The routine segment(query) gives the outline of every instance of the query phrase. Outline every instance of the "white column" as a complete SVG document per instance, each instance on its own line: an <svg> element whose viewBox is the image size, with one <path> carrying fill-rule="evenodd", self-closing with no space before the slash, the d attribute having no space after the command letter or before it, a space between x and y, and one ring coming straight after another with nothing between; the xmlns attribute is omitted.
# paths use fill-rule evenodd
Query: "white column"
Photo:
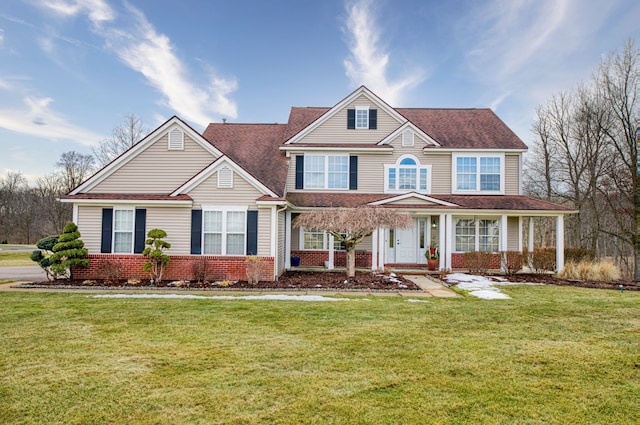
<svg viewBox="0 0 640 425"><path fill-rule="evenodd" d="M529 217L528 234L529 232L528 243L528 249L529 253L533 253L535 245L534 240L534 219L533 217Z"/></svg>
<svg viewBox="0 0 640 425"><path fill-rule="evenodd" d="M454 234L452 218L452 214L446 214L445 217L446 224L445 239L446 251L445 256L445 269L452 269L452 260L453 242Z"/></svg>
<svg viewBox="0 0 640 425"><path fill-rule="evenodd" d="M500 233L500 241L499 246L501 251L507 251L508 249L508 216L506 215L501 215L501 221L500 219L501 224Z"/></svg>
<svg viewBox="0 0 640 425"><path fill-rule="evenodd" d="M271 237L270 256L274 257L274 266L277 259L277 251L278 231L277 208L276 206L272 206L271 213Z"/></svg>
<svg viewBox="0 0 640 425"><path fill-rule="evenodd" d="M291 222L291 212L286 210L285 221L285 268L290 270L291 266L291 229L292 231Z"/></svg>
<svg viewBox="0 0 640 425"><path fill-rule="evenodd" d="M445 220L445 214L439 214L439 221L438 225L439 227L439 238L438 245L440 250L439 269L443 269L447 268L445 258L448 251L445 246L446 237L445 226L446 228Z"/></svg>
<svg viewBox="0 0 640 425"><path fill-rule="evenodd" d="M564 215L558 215L556 222L556 271L561 271L564 267Z"/></svg>
<svg viewBox="0 0 640 425"><path fill-rule="evenodd" d="M334 237L332 234L328 234L328 256L327 269L329 270L333 270L334 268Z"/></svg>
<svg viewBox="0 0 640 425"><path fill-rule="evenodd" d="M375 230L374 230L371 237L372 252L371 257L371 270L375 271L378 267L378 238L380 230L379 228Z"/></svg>
<svg viewBox="0 0 640 425"><path fill-rule="evenodd" d="M383 270L385 266L385 257L386 253L385 246L385 237L387 233L387 229L379 229L380 235L379 239L378 237L379 254L378 269Z"/></svg>
<svg viewBox="0 0 640 425"><path fill-rule="evenodd" d="M518 250L521 254L522 253L523 247L523 229L522 216L518 216Z"/></svg>

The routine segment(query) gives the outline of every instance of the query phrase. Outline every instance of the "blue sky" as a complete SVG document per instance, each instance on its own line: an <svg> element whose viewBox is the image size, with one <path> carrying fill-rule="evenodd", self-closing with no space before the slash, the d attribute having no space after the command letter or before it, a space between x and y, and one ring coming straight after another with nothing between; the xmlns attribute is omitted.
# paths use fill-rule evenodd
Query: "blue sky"
<svg viewBox="0 0 640 425"><path fill-rule="evenodd" d="M209 122L286 122L291 106L333 106L362 83L395 107L490 107L530 146L534 136L529 131L537 105L545 102L552 93L573 88L586 79L609 51L619 50L630 37L640 43L640 3L636 0L486 0L435 1L421 0L202 0L144 0L5 0L0 5L0 178L10 171L20 171L30 179L52 172L62 152L73 150L86 154L132 111L151 129L176 114L201 132Z"/></svg>

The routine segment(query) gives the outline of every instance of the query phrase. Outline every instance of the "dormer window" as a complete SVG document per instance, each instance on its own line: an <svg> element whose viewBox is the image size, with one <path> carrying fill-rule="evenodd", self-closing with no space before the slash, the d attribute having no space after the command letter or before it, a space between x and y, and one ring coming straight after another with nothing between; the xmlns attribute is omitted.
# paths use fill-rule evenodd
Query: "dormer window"
<svg viewBox="0 0 640 425"><path fill-rule="evenodd" d="M397 159L396 164L390 165L385 165L385 193L390 193L416 191L430 193L431 166L421 165L417 158L411 155L405 155Z"/></svg>
<svg viewBox="0 0 640 425"><path fill-rule="evenodd" d="M369 106L356 106L355 109L347 109L347 129L377 129L377 109L370 109Z"/></svg>
<svg viewBox="0 0 640 425"><path fill-rule="evenodd" d="M179 128L174 128L169 132L168 137L168 150L184 150L184 134Z"/></svg>

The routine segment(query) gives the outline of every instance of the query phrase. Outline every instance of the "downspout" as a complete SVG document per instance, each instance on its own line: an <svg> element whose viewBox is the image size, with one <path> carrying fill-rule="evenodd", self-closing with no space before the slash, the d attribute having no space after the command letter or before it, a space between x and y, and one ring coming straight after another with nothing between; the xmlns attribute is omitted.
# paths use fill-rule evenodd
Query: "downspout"
<svg viewBox="0 0 640 425"><path fill-rule="evenodd" d="M274 220L272 220L272 247L274 251L273 253L274 259L274 263L273 276L274 280L277 280L278 274L277 276L278 264L278 254L277 250L278 244L277 245L278 235L278 214L288 209L286 204L280 209L274 208L275 214ZM288 230L285 225L285 235Z"/></svg>

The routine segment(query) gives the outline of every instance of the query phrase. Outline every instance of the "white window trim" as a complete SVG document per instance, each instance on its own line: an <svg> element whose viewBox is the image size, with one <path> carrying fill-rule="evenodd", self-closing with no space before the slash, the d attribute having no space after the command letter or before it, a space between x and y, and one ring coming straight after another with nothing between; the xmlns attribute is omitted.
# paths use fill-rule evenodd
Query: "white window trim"
<svg viewBox="0 0 640 425"><path fill-rule="evenodd" d="M356 106L355 109L355 128L356 130L361 129L369 129L369 105L365 105L367 106ZM364 111L362 110L366 110L366 117L367 115L366 121L364 126L358 126L358 111Z"/></svg>
<svg viewBox="0 0 640 425"><path fill-rule="evenodd" d="M136 219L135 214L135 207L113 207L112 230L112 247L111 251L115 254L131 254L134 252L135 236L135 223ZM116 222L116 211L131 211L132 213L131 245L127 252L115 252L115 248ZM117 232L120 233L126 233L124 232Z"/></svg>
<svg viewBox="0 0 640 425"><path fill-rule="evenodd" d="M432 187L432 165L421 165L419 159L412 155L406 154L399 157L394 164L384 164L384 193L401 193L414 192L426 194L430 194ZM416 174L416 181L417 185L416 189L389 189L389 171L392 167L397 169L401 167L400 162L406 158L410 158L416 162L415 166L402 165L402 167L409 168L415 167L417 171ZM420 170L427 170L427 186L426 190L419 189ZM396 188L399 180L399 174L396 170Z"/></svg>
<svg viewBox="0 0 640 425"><path fill-rule="evenodd" d="M328 153L324 154L305 154L305 157L303 173L303 188L306 190L328 190L345 191L349 190L350 162L348 154L334 153ZM346 174L347 174L346 184L344 188L329 188L329 162L328 158L333 156L344 157L346 158L347 168ZM308 163L307 158L312 157L324 157L323 187L307 187L307 165Z"/></svg>
<svg viewBox="0 0 640 425"><path fill-rule="evenodd" d="M226 244L227 228L226 230L227 218L227 212L244 212L245 216L245 221L243 231L244 236L243 241L243 248L242 250L243 254L230 254L234 256L244 256L246 252L246 234L247 216L248 206L222 206L202 205L203 222L201 236L201 244L203 255L214 255L227 256ZM204 249L205 245L204 240L205 231L204 230L204 216L205 212L222 212L221 250L221 254L205 254Z"/></svg>
<svg viewBox="0 0 640 425"><path fill-rule="evenodd" d="M456 246L457 232L456 232L458 220L466 220L471 219L475 221L475 242L474 251L479 251L480 243L480 220L494 220L498 222L498 250L493 252L498 252L504 250L502 246L502 226L501 217L497 216L453 216L452 230L453 236L452 240L453 250L454 253L463 253L469 251L458 251Z"/></svg>
<svg viewBox="0 0 640 425"><path fill-rule="evenodd" d="M329 251L329 233L324 230L322 231L312 232L317 233L323 232L323 243L321 249L308 249L304 247L304 237L305 233L312 233L306 231L305 227L300 227L299 238L299 251ZM342 249L335 249L334 247L334 251L345 251Z"/></svg>
<svg viewBox="0 0 640 425"><path fill-rule="evenodd" d="M451 168L452 172L452 194L462 194L505 195L505 152L499 152L491 153L485 152L467 152L463 153L452 153L452 164ZM500 190L480 190L480 158L500 158ZM457 189L457 158L477 158L476 187L478 189L472 190L465 190Z"/></svg>
<svg viewBox="0 0 640 425"><path fill-rule="evenodd" d="M184 150L184 133L181 129L177 127L172 127L167 134L167 150ZM175 134L180 133L180 140L173 140L173 144L171 135L175 133Z"/></svg>

